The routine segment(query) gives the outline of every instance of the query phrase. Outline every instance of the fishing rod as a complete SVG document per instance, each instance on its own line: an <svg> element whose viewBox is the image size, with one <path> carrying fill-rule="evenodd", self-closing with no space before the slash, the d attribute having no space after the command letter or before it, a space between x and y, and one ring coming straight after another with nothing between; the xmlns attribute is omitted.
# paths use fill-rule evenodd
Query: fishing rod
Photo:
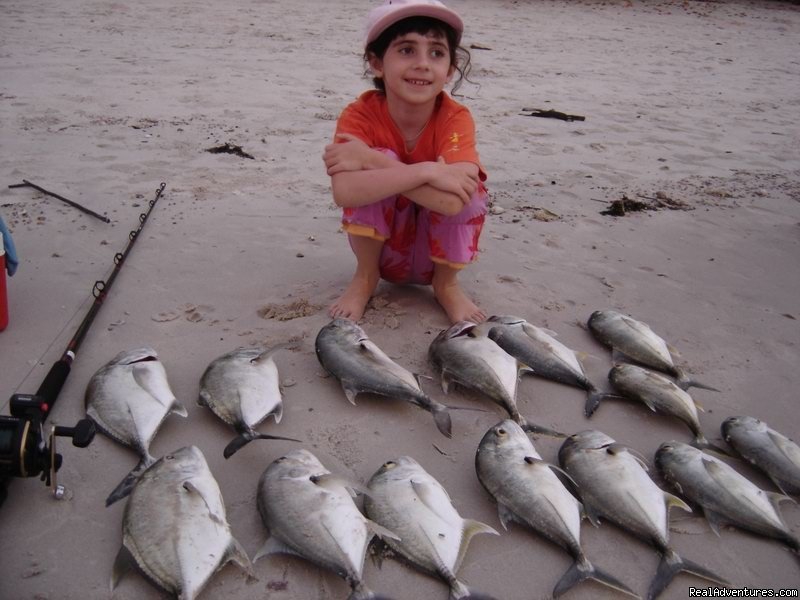
<svg viewBox="0 0 800 600"><path fill-rule="evenodd" d="M74 446L83 448L90 444L95 434L95 424L89 419L82 419L73 427L53 426L45 436L44 422L50 414L69 373L77 352L116 278L166 185L163 181L156 191L155 198L149 202L148 210L140 215L138 228L129 232L129 241L124 251L114 256L114 268L106 281L96 281L92 290L94 301L61 357L52 366L35 394L13 394L10 400L10 416L0 415L0 507L7 497L7 487L12 477L34 477L40 475L42 480L51 487L56 498L64 498L65 488L56 484L56 474L62 463L62 456L55 451L55 437L70 437Z"/></svg>

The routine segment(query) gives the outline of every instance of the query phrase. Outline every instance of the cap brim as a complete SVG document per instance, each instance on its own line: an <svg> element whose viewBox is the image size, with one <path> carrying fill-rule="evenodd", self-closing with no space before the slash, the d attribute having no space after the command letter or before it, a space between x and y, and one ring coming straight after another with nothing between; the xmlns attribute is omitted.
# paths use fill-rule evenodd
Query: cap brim
<svg viewBox="0 0 800 600"><path fill-rule="evenodd" d="M425 5L412 5L399 8L390 12L377 20L370 28L366 35L365 45L369 44L379 37L385 30L397 22L410 17L429 17L442 21L455 29L458 35L459 43L463 32L463 22L459 16L453 11L443 6Z"/></svg>

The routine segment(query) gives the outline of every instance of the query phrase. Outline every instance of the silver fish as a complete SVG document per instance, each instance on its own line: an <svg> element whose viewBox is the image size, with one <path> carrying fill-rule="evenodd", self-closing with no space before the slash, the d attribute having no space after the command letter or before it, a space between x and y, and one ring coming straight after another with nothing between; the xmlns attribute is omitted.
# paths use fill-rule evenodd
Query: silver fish
<svg viewBox="0 0 800 600"><path fill-rule="evenodd" d="M554 587L553 597L557 598L581 582L591 579L634 597L640 597L614 577L594 567L586 556L580 543L580 526L582 518L582 505L560 480L555 471L563 473L560 469L543 461L526 433L513 420L505 420L487 431L480 443L476 455L476 472L481 483L497 502L500 520L505 529L512 520L530 528L566 550L575 561Z"/></svg>
<svg viewBox="0 0 800 600"><path fill-rule="evenodd" d="M766 473L784 494L796 496L800 496L800 446L787 437L771 428L764 422L752 417L744 416L735 416L727 419L721 424L721 431L724 438L743 458Z"/></svg>
<svg viewBox="0 0 800 600"><path fill-rule="evenodd" d="M136 565L158 586L182 600L191 600L198 595L216 571L230 561L235 562L253 579L252 564L241 546L233 537L228 523L222 495L201 451L195 445L181 449L158 460L143 474L131 493L124 512L122 531L122 545L114 564L111 586L112 592L126 571Z"/></svg>
<svg viewBox="0 0 800 600"><path fill-rule="evenodd" d="M639 363L671 375L677 379L677 385L683 389L694 387L715 391L719 390L694 380L681 368L675 365L671 352L665 341L651 330L649 325L615 311L608 310L604 311L595 311L588 320L589 331L601 342L620 352Z"/></svg>
<svg viewBox="0 0 800 600"><path fill-rule="evenodd" d="M398 535L399 539L384 539L391 548L423 571L443 579L450 586L450 599L477 598L488 599L492 597L471 592L467 586L457 578L456 574L466 553L468 545L473 536L480 533L498 534L492 527L476 521L462 518L453 506L446 490L411 457L402 456L394 460L386 461L367 483L368 491L364 501L365 511L370 518Z"/></svg>
<svg viewBox="0 0 800 600"><path fill-rule="evenodd" d="M95 422L100 431L112 439L135 450L140 455L140 462L107 497L106 507L129 494L137 479L156 459L150 455L149 447L164 419L172 412L186 418L188 412L176 399L168 383L166 372L155 351L147 346L122 352L92 375L85 393L86 415Z"/></svg>
<svg viewBox="0 0 800 600"><path fill-rule="evenodd" d="M518 360L506 352L496 343L481 333L476 324L468 321L461 321L440 332L430 345L428 355L430 360L441 373L442 388L447 393L452 383L457 383L469 389L475 390L487 396L505 409L511 418L526 430L550 435L564 437L560 433L528 422L519 412L516 401L517 390L521 366Z"/></svg>
<svg viewBox="0 0 800 600"><path fill-rule="evenodd" d="M431 412L437 427L444 436L451 437L451 419L446 406L428 397L422 390L414 375L388 357L376 344L369 339L363 329L354 322L347 319L337 318L321 329L316 338L315 347L318 360L327 371L339 380L348 400L354 404L356 395L363 392L403 399Z"/></svg>
<svg viewBox="0 0 800 600"><path fill-rule="evenodd" d="M585 413L587 417L591 416L599 402L606 397L615 395L606 393L597 388L587 377L575 352L560 342L544 330L529 323L522 318L511 316L491 316L485 322L478 326L478 331L483 332L509 354L514 357L535 375L541 377L585 390L587 394Z"/></svg>
<svg viewBox="0 0 800 600"><path fill-rule="evenodd" d="M211 362L201 377L198 404L207 407L223 421L234 428L238 434L224 449L224 458L228 458L253 439L279 439L291 441L300 441L294 439L264 434L255 431L255 427L270 416L274 417L276 424L280 422L283 412L283 407L278 370L273 358L277 347L272 349L254 348L241 348L228 353Z"/></svg>
<svg viewBox="0 0 800 600"><path fill-rule="evenodd" d="M708 442L701 429L698 414L698 408L702 410L701 406L686 392L665 376L650 370L630 364L617 364L609 371L609 379L615 388L624 396L641 402L654 412L675 417L684 422L692 432L695 437L693 445L697 447L710 449L722 454L729 454L722 449Z"/></svg>
<svg viewBox="0 0 800 600"><path fill-rule="evenodd" d="M783 500L792 500L786 496L762 490L721 460L683 443L673 441L662 444L656 453L656 464L664 479L674 486L676 490L690 501L700 506L713 531L719 535L719 527L726 523L768 537L777 539L795 552L800 554L800 541L792 535L780 516L777 505Z"/></svg>
<svg viewBox="0 0 800 600"><path fill-rule="evenodd" d="M365 518L358 510L351 496L352 491L361 490L359 486L334 475L310 452L304 449L296 449L272 462L263 473L258 483L257 504L263 522L269 531L270 536L253 560L272 554L289 554L299 556L340 576L349 584L352 590L349 600L379 599L361 580L367 546L376 533L389 538L395 535Z"/></svg>
<svg viewBox="0 0 800 600"><path fill-rule="evenodd" d="M653 600L664 590L678 573L684 571L727 586L725 581L704 567L682 558L669 546L668 529L669 508L675 505L691 513L691 508L679 498L660 489L648 476L644 460L605 434L595 430L587 430L571 436L564 442L559 451L560 464L577 483L581 491L585 512L593 524L599 525L601 516L653 545L662 557L656 574L648 591L648 599Z"/></svg>

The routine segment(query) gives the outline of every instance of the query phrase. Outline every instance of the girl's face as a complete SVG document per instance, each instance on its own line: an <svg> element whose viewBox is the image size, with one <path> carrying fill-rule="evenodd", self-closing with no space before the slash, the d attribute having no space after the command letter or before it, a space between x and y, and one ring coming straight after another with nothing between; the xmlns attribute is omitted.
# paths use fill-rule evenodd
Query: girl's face
<svg viewBox="0 0 800 600"><path fill-rule="evenodd" d="M421 108L433 103L452 75L455 69L450 60L450 54L447 39L433 34L423 35L411 32L399 36L390 43L382 59L374 56L370 60L370 66L374 75L383 79L385 85L387 98L390 103L403 103L409 108L415 107Z"/></svg>

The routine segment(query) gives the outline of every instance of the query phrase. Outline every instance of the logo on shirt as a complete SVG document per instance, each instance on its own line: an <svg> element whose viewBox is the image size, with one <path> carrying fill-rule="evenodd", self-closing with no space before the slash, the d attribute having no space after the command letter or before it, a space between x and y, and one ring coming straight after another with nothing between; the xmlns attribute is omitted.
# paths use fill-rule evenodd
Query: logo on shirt
<svg viewBox="0 0 800 600"><path fill-rule="evenodd" d="M459 147L458 145L461 138L458 132L454 132L449 136L449 141L451 145L450 151L458 151Z"/></svg>

